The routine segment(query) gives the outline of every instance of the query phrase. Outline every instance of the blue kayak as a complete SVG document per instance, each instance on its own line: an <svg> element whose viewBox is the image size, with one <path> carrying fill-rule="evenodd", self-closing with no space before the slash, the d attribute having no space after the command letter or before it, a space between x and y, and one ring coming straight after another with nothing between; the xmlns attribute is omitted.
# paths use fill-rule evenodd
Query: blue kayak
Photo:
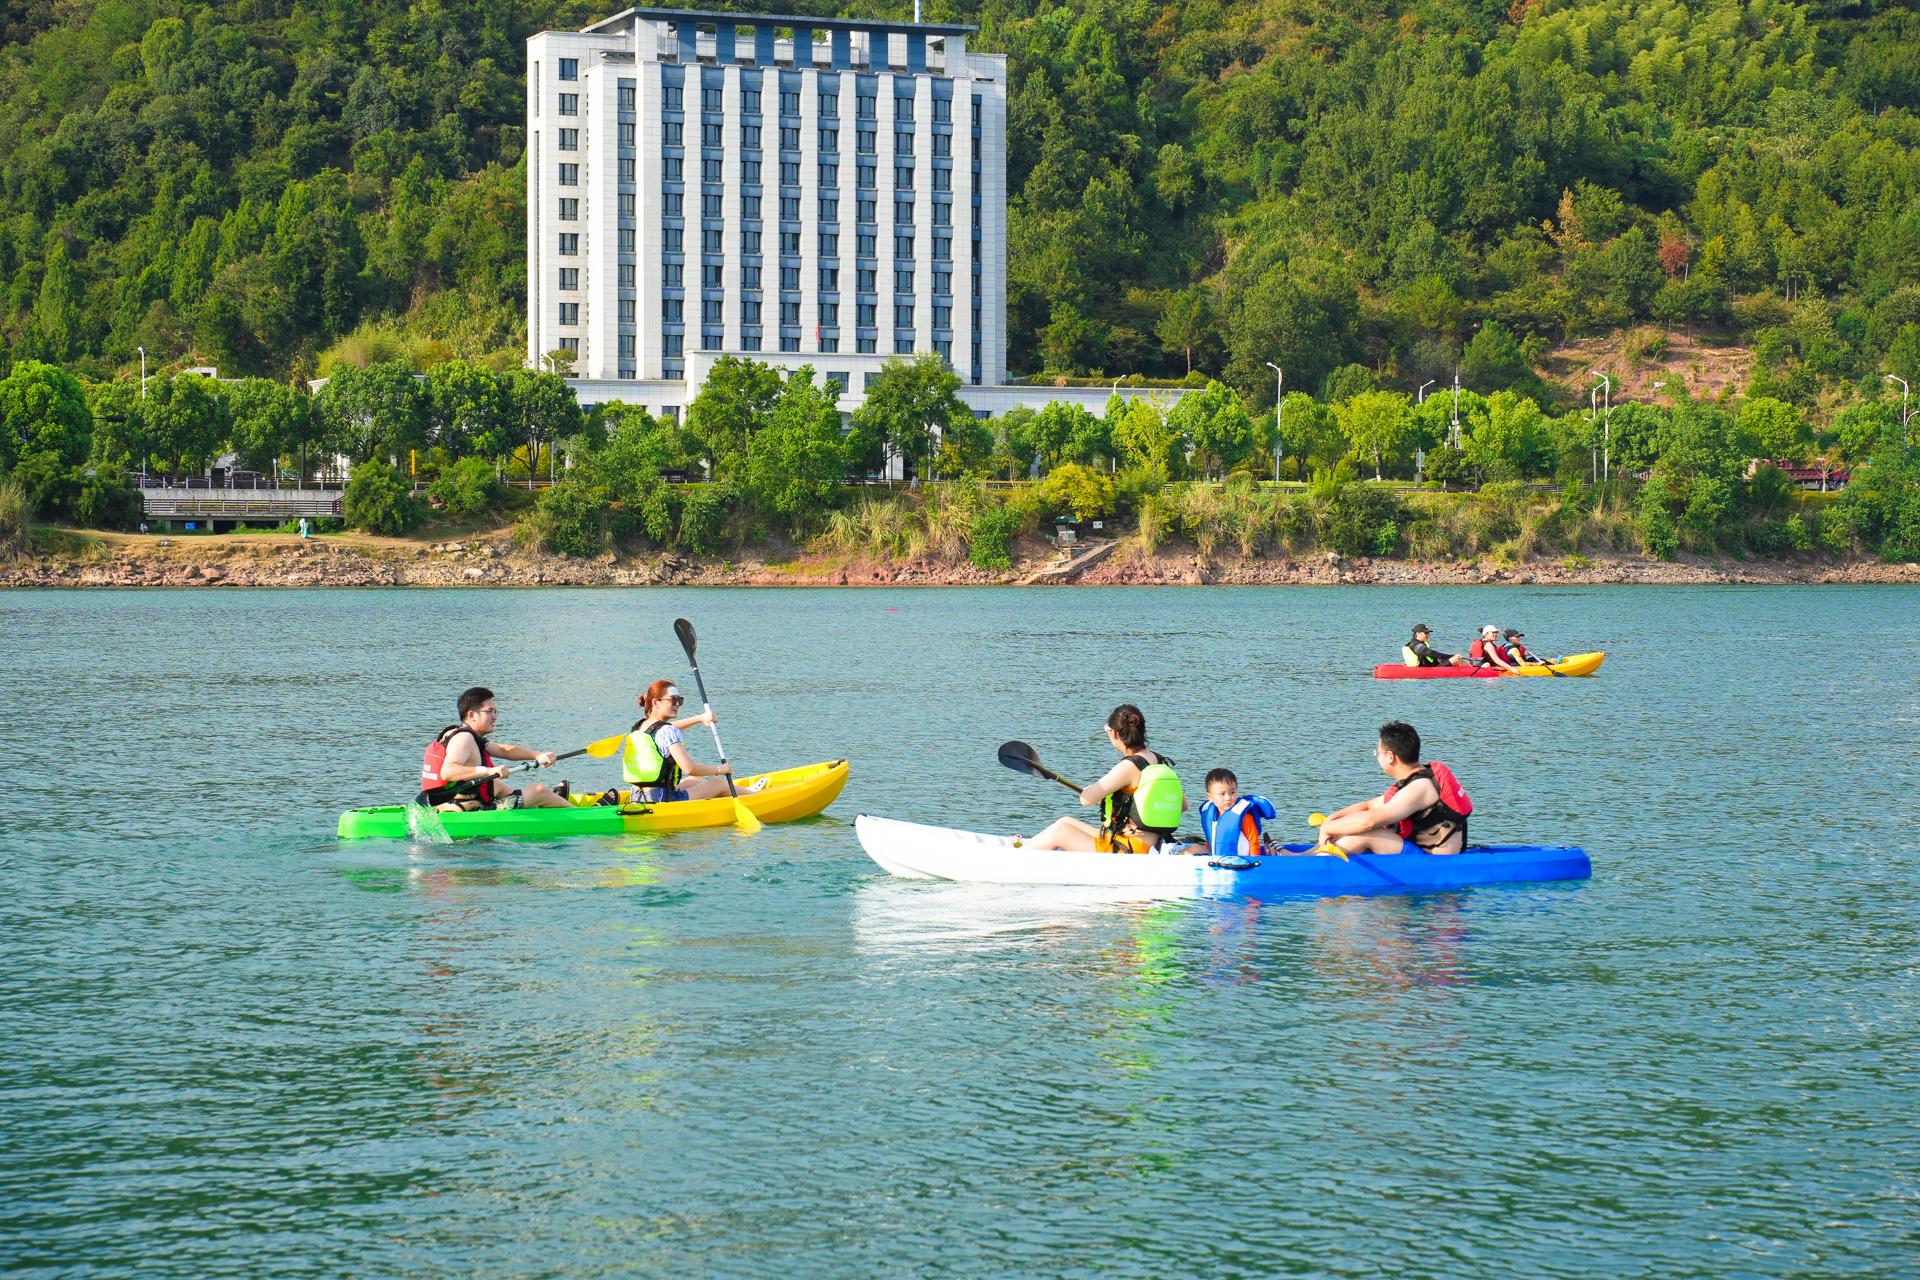
<svg viewBox="0 0 1920 1280"><path fill-rule="evenodd" d="M1179 853L1113 854L1028 849L1010 838L860 815L855 830L864 849L881 867L901 877L999 883L1094 886L1149 890L1166 897L1229 894L1309 895L1442 890L1475 885L1589 879L1591 863L1583 849L1569 846L1476 845L1459 854L1352 855L1348 858L1307 854L1308 845L1286 846L1292 853L1225 860Z"/></svg>

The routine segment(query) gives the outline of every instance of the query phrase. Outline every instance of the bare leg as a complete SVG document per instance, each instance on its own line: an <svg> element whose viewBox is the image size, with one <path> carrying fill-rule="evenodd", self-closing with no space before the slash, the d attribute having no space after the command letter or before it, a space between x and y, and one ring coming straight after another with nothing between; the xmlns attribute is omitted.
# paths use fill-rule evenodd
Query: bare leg
<svg viewBox="0 0 1920 1280"><path fill-rule="evenodd" d="M570 801L561 797L544 785L535 784L522 788L522 799L523 807L532 808L557 808L572 807Z"/></svg>
<svg viewBox="0 0 1920 1280"><path fill-rule="evenodd" d="M1045 850L1095 851L1098 831L1083 821L1069 817L1061 817L1037 835L1022 842L1022 847Z"/></svg>
<svg viewBox="0 0 1920 1280"><path fill-rule="evenodd" d="M1396 831L1381 828L1361 834L1339 837L1333 842L1346 852L1391 855L1414 848L1401 838Z"/></svg>
<svg viewBox="0 0 1920 1280"><path fill-rule="evenodd" d="M680 785L688 794L689 799L698 800L715 798L729 794L725 776L704 776L697 778L683 778Z"/></svg>

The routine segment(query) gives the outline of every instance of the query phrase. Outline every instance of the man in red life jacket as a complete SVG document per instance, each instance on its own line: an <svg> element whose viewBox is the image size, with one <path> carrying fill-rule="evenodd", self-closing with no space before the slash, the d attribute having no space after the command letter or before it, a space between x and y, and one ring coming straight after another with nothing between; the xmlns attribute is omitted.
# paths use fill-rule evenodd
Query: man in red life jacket
<svg viewBox="0 0 1920 1280"><path fill-rule="evenodd" d="M1469 664L1475 667L1494 667L1504 671L1513 671L1516 665L1500 642L1498 628L1493 624L1487 624L1481 630L1480 636L1471 645L1468 652Z"/></svg>
<svg viewBox="0 0 1920 1280"><path fill-rule="evenodd" d="M1406 851L1453 855L1465 849L1467 820L1473 805L1445 764L1420 764L1420 736L1412 726L1396 721L1381 726L1375 752L1376 763L1393 781L1381 797L1352 804L1329 816L1321 829L1322 843L1332 842L1348 853L1398 854Z"/></svg>
<svg viewBox="0 0 1920 1280"><path fill-rule="evenodd" d="M482 686L466 689L457 701L458 722L443 729L427 747L421 773L421 792L415 802L433 806L446 805L461 808L565 807L571 800L545 786L533 785L507 792L498 784L510 771L494 759L536 761L543 768L556 762L554 753L487 740L500 715L492 692Z"/></svg>

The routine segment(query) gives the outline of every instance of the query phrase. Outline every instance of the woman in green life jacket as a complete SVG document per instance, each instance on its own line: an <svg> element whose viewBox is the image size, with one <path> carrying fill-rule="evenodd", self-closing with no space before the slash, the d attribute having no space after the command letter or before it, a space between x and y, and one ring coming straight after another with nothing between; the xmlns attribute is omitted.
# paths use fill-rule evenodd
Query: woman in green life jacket
<svg viewBox="0 0 1920 1280"><path fill-rule="evenodd" d="M644 715L627 737L622 756L622 780L633 788L632 803L656 803L706 799L727 794L726 776L732 772L731 764L706 765L692 759L683 740L682 730L713 722L713 712L678 717L685 698L669 679L655 680L637 700ZM603 797L602 803L618 803Z"/></svg>
<svg viewBox="0 0 1920 1280"><path fill-rule="evenodd" d="M1173 836L1186 804L1172 760L1148 749L1143 713L1133 704L1123 704L1112 711L1104 726L1105 736L1122 759L1097 781L1080 793L1082 806L1101 806L1102 823L1098 828L1073 817L1061 817L1030 840L1020 841L1023 848L1120 853L1148 853Z"/></svg>

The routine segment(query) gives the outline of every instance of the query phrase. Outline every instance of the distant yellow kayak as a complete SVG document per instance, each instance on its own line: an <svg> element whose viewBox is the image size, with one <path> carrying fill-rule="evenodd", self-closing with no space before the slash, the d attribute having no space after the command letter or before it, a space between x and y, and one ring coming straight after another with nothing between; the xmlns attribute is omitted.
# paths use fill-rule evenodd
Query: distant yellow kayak
<svg viewBox="0 0 1920 1280"><path fill-rule="evenodd" d="M1604 652L1590 652L1571 655L1549 666L1521 666L1510 674L1521 676L1549 677L1554 675L1567 676L1588 676L1594 674L1602 664L1606 656Z"/></svg>

